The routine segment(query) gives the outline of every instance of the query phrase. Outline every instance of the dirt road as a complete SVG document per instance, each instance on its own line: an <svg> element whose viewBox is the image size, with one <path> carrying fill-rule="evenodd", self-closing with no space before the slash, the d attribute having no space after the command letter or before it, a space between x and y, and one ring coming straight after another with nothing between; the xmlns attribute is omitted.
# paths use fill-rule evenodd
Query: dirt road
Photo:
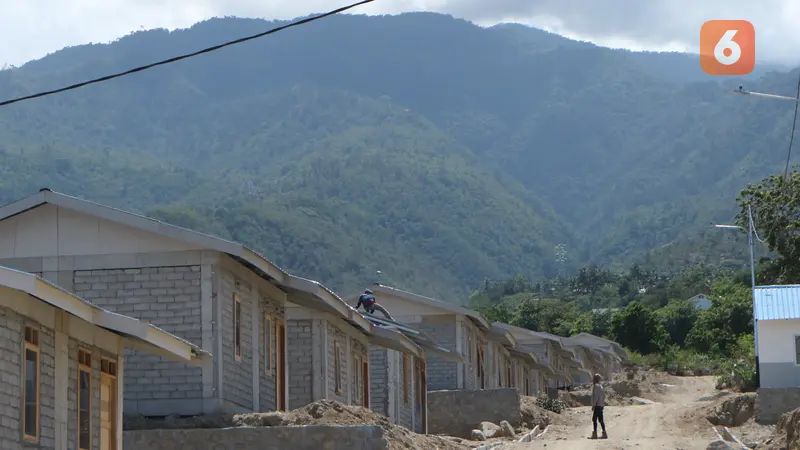
<svg viewBox="0 0 800 450"><path fill-rule="evenodd" d="M502 450L545 449L551 450L640 449L680 449L684 450L705 448L714 438L714 433L707 421L697 413L702 404L696 402L699 398L714 392L714 384L713 377L695 377L689 378L671 377L665 381L664 391L654 399L659 403L643 405L623 406L609 406L605 408L605 419L609 436L608 440L591 440L586 438L592 433L591 409L587 407L576 408L565 411L562 424L551 425L546 434L534 442L526 444L514 444Z"/></svg>

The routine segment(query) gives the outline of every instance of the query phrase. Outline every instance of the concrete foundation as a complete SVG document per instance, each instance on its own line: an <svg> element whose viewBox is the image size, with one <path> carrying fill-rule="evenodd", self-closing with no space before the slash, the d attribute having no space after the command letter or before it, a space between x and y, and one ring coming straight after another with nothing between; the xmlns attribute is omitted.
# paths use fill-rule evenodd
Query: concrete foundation
<svg viewBox="0 0 800 450"><path fill-rule="evenodd" d="M782 414L793 410L800 407L800 387L794 387L790 388L762 388L757 391L757 395L755 403L756 421L762 424L775 424Z"/></svg>
<svg viewBox="0 0 800 450"><path fill-rule="evenodd" d="M512 388L505 389L434 391L428 393L428 433L433 434L445 434L469 439L472 428L474 430L482 421L488 421L498 424L501 420L506 420L513 426L519 426L521 421L519 390Z"/></svg>
<svg viewBox="0 0 800 450"><path fill-rule="evenodd" d="M332 450L381 450L389 448L383 436L384 431L380 427L370 426L337 427L329 426L298 426L288 427L202 429L127 431L123 432L123 448L141 450L313 450L321 449Z"/></svg>

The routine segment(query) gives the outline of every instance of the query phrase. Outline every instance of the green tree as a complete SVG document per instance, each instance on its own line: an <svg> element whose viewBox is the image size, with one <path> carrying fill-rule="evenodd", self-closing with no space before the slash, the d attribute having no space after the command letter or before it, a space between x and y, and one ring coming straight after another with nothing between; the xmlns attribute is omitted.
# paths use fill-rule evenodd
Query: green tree
<svg viewBox="0 0 800 450"><path fill-rule="evenodd" d="M739 200L740 212L736 219L745 230L748 226L748 207L751 208L755 226L761 238L765 240L771 251L778 253L778 259L765 266L764 275L769 278L768 283L791 284L800 283L800 174L795 169L785 176L773 175L754 185L749 185L740 193Z"/></svg>
<svg viewBox="0 0 800 450"><path fill-rule="evenodd" d="M572 328L578 312L574 304L550 299L544 299L540 300L527 300L521 304L515 316L512 320L511 324L535 331L541 331L563 336L568 336Z"/></svg>
<svg viewBox="0 0 800 450"><path fill-rule="evenodd" d="M719 280L714 286L711 293L712 305L709 309L700 312L694 325L686 338L686 345L695 350L702 353L713 353L728 357L733 352L737 341L742 334L753 334L752 307L751 289L747 286L730 280Z"/></svg>
<svg viewBox="0 0 800 450"><path fill-rule="evenodd" d="M611 334L614 340L624 346L643 354L649 354L665 347L668 339L668 334L653 312L643 306L638 302L633 301L623 309L613 313L611 320Z"/></svg>
<svg viewBox="0 0 800 450"><path fill-rule="evenodd" d="M685 346L686 337L694 325L697 319L699 311L695 304L684 300L675 300L670 302L664 307L660 309L656 312L658 318L663 325L670 337L671 342L681 347Z"/></svg>

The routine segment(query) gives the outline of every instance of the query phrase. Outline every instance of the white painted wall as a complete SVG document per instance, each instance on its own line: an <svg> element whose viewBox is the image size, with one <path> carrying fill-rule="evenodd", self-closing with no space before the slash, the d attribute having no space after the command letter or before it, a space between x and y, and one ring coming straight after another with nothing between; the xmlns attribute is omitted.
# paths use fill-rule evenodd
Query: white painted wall
<svg viewBox="0 0 800 450"><path fill-rule="evenodd" d="M123 254L197 250L201 248L151 233L145 232L54 205L46 204L0 222L0 258Z"/></svg>
<svg viewBox="0 0 800 450"><path fill-rule="evenodd" d="M795 363L795 336L800 336L800 320L775 320L765 321L758 321L759 345L759 357L760 363Z"/></svg>

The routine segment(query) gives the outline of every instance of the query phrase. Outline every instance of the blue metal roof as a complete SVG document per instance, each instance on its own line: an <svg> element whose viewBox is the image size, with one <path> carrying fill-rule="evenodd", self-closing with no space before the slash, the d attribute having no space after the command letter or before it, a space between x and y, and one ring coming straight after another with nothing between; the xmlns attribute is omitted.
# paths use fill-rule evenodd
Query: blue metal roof
<svg viewBox="0 0 800 450"><path fill-rule="evenodd" d="M800 285L775 285L771 286L756 286L754 297L756 320L775 320L800 319Z"/></svg>

